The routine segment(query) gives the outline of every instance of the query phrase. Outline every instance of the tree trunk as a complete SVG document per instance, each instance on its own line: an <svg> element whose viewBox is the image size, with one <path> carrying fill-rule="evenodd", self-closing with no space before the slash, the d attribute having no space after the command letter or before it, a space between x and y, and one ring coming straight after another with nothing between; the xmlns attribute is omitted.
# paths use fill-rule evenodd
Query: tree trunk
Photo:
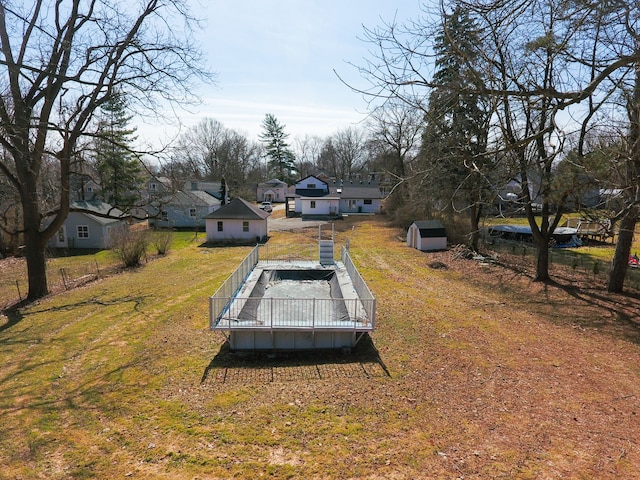
<svg viewBox="0 0 640 480"><path fill-rule="evenodd" d="M536 276L534 281L541 282L546 282L550 281L549 268L549 244L548 239L542 239L536 243L538 243L537 247Z"/></svg>
<svg viewBox="0 0 640 480"><path fill-rule="evenodd" d="M45 296L49 293L48 288L46 272L46 260L44 248L40 246L40 234L29 232L25 234L25 255L27 264L28 276L28 295L27 300L32 301Z"/></svg>
<svg viewBox="0 0 640 480"><path fill-rule="evenodd" d="M621 293L623 290L627 269L633 241L638 212L638 207L633 206L625 215L621 220L620 225L619 233L607 287L607 291L611 293Z"/></svg>
<svg viewBox="0 0 640 480"><path fill-rule="evenodd" d="M470 209L470 248L474 251L478 251L478 245L480 236L479 225L479 220L481 216L482 206L475 202Z"/></svg>
<svg viewBox="0 0 640 480"><path fill-rule="evenodd" d="M43 236L39 229L40 222L39 199L34 186L30 191L24 192L22 200L24 223L25 256L27 264L27 269L29 289L27 299L31 301L42 297L48 294L48 287L46 273L46 261L44 249Z"/></svg>

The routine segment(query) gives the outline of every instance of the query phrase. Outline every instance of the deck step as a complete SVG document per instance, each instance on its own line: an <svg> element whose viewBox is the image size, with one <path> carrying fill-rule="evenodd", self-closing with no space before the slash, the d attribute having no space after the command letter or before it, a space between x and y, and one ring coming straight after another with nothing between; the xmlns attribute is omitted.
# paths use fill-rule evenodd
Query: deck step
<svg viewBox="0 0 640 480"><path fill-rule="evenodd" d="M334 244L333 240L319 240L319 263L322 265L328 265L334 263Z"/></svg>

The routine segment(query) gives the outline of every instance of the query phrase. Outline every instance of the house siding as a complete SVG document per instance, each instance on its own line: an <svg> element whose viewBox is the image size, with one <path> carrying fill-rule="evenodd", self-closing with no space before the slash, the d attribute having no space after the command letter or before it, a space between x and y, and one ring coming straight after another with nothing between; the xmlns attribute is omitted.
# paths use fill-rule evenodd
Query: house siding
<svg viewBox="0 0 640 480"><path fill-rule="evenodd" d="M302 215L312 216L315 215L335 215L338 213L339 205L339 199L329 199L319 197L321 198L302 198L300 203ZM312 209L312 203L315 203L315 207Z"/></svg>
<svg viewBox="0 0 640 480"><path fill-rule="evenodd" d="M202 207L182 207L184 206L177 207L169 205L165 205L161 210L167 213L167 220L163 220L160 218L154 218L150 220L150 224L154 226L166 228L204 228L206 224L204 217L213 212L220 207ZM190 214L191 208L196 208L196 216L191 218Z"/></svg>
<svg viewBox="0 0 640 480"><path fill-rule="evenodd" d="M206 221L206 232L207 242L212 243L220 242L241 243L256 242L267 235L267 219L258 220L224 219L208 218ZM244 233L243 229L243 222L249 222L249 231ZM218 231L218 221L223 222L223 231Z"/></svg>
<svg viewBox="0 0 640 480"><path fill-rule="evenodd" d="M115 221L109 225L104 225L95 221L90 217L81 213L70 212L65 222L67 238L67 244L68 248L105 249L109 248L109 243L108 234L109 230L122 222ZM89 238L78 238L78 227L85 224L89 229Z"/></svg>
<svg viewBox="0 0 640 480"><path fill-rule="evenodd" d="M368 213L373 214L381 212L381 199L371 199L371 204L365 204L365 199L360 198L358 199L341 199L339 208L341 213Z"/></svg>

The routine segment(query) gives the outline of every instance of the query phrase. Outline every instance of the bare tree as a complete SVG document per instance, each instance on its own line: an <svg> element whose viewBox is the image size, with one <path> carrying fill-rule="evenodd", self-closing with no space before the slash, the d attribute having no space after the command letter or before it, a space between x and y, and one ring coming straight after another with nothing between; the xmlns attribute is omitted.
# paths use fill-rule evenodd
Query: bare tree
<svg viewBox="0 0 640 480"><path fill-rule="evenodd" d="M110 2L105 0L58 2L35 0L34 2L6 1L0 3L0 65L2 69L0 104L0 141L7 155L0 159L0 171L19 194L22 213L22 231L24 236L29 285L28 300L36 299L48 293L44 250L47 242L62 225L69 211L69 179L84 143L97 132L93 121L96 111L118 92L128 97L131 109L154 108L160 100L173 102L191 100L190 80L210 78L201 68L201 56L189 39L188 32L194 22L183 1L148 0L135 3ZM58 201L54 210L43 210L38 184L47 154L59 162ZM187 38L178 37L177 32L186 32Z"/></svg>
<svg viewBox="0 0 640 480"><path fill-rule="evenodd" d="M177 172L183 177L220 181L223 177L234 192L245 185L248 173L253 169L258 167L260 155L260 146L234 130L226 128L221 122L211 118L205 118L178 138L176 145L172 150L171 161L163 168L168 172Z"/></svg>
<svg viewBox="0 0 640 480"><path fill-rule="evenodd" d="M355 174L360 172L365 162L366 156L365 139L363 131L354 127L348 127L338 131L333 136L333 145L338 166L338 177L343 178L348 178Z"/></svg>
<svg viewBox="0 0 640 480"><path fill-rule="evenodd" d="M561 218L566 198L554 191L555 164L566 155L565 141L573 132L589 132L598 111L609 105L639 61L637 46L638 5L620 0L598 2L551 0L455 0L441 4L440 18L446 18L447 11L458 5L475 20L482 44L480 70L476 69L478 82L463 86L460 92L466 95L489 95L495 110L487 139L487 153L505 160L502 168L521 183L521 199L538 248L536 280L549 281L548 249L551 237ZM386 98L395 97L413 105L416 98L425 98L434 87L434 57L431 49L435 28L421 20L405 26L390 24L381 29L367 30L368 39L380 49L379 54L359 70L372 84L364 93Z"/></svg>
<svg viewBox="0 0 640 480"><path fill-rule="evenodd" d="M312 136L306 135L303 137L294 139L295 156L297 161L297 170L299 178L303 178L314 173L323 145L323 139L317 136Z"/></svg>
<svg viewBox="0 0 640 480"><path fill-rule="evenodd" d="M412 165L419 150L420 140L423 128L424 111L397 100L391 99L372 111L369 118L370 142L373 149L383 159L381 163L389 172L400 180L405 178L415 166Z"/></svg>

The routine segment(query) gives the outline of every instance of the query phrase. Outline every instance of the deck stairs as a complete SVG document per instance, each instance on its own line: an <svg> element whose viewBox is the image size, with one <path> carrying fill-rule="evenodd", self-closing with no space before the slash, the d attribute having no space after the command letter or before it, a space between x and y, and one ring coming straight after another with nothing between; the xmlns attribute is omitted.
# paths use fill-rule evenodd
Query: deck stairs
<svg viewBox="0 0 640 480"><path fill-rule="evenodd" d="M322 239L322 228L323 227L319 226L319 263L322 265L332 265L335 263L334 258L334 226L332 223L331 239Z"/></svg>

